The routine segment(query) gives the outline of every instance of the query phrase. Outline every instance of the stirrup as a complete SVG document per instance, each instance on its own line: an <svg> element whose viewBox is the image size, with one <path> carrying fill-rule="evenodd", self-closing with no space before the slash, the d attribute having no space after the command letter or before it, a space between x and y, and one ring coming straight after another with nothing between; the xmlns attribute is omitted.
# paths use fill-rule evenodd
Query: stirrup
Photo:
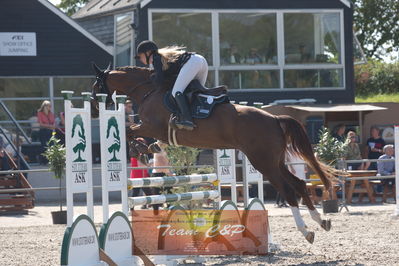
<svg viewBox="0 0 399 266"><path fill-rule="evenodd" d="M194 129L195 125L193 122L189 121L185 120L187 121L176 121L175 123L178 129L182 129L186 130L191 131Z"/></svg>

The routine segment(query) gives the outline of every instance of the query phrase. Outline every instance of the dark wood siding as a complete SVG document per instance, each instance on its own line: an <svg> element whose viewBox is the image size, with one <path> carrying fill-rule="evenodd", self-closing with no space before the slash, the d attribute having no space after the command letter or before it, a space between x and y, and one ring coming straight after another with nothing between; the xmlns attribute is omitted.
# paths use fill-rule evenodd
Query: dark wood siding
<svg viewBox="0 0 399 266"><path fill-rule="evenodd" d="M104 67L112 60L112 56L105 51L38 1L28 0L4 0L1 2L0 15L0 32L36 32L37 50L37 56L21 56L17 57L5 56L0 56L0 76L41 76L92 75L93 73L90 62L94 61L99 65Z"/></svg>
<svg viewBox="0 0 399 266"><path fill-rule="evenodd" d="M353 10L349 8L339 0L245 0L221 0L217 1L211 0L197 0L193 1L181 0L153 0L146 6L140 10L139 25L141 30L137 33L137 44L143 40L148 39L148 8L155 8L180 9L188 8L205 9L344 9L345 61L345 90L327 90L329 89L307 91L305 90L296 90L298 91L287 90L271 92L263 91L256 92L240 91L230 91L230 96L231 100L240 101L248 101L250 104L254 102L260 102L269 103L281 99L290 99L313 98L317 100L317 103L354 103L353 59L353 43L352 28Z"/></svg>

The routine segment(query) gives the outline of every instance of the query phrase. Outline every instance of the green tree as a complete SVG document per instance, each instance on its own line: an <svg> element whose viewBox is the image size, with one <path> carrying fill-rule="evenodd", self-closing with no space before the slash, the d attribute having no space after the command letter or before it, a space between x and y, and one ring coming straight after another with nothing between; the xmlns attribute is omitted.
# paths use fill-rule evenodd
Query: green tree
<svg viewBox="0 0 399 266"><path fill-rule="evenodd" d="M354 30L363 49L367 57L373 57L379 59L384 55L395 51L399 51L399 1L391 0L353 0L354 6Z"/></svg>
<svg viewBox="0 0 399 266"><path fill-rule="evenodd" d="M344 143L340 141L333 137L328 128L323 127L320 131L320 138L319 143L316 144L315 150L319 159L326 164L331 165L335 165L339 159L343 157L345 151L344 148Z"/></svg>
<svg viewBox="0 0 399 266"><path fill-rule="evenodd" d="M191 167L191 166L195 165L197 157L200 151L200 149L183 146L167 146L166 151L171 165L178 167L179 168L174 169L176 175L187 175L191 174L196 171L195 169Z"/></svg>
<svg viewBox="0 0 399 266"><path fill-rule="evenodd" d="M60 211L62 211L62 197L61 184L61 180L64 174L64 170L66 165L66 151L65 146L60 143L60 140L55 137L55 133L53 133L53 134L49 141L46 149L44 153L43 154L46 158L48 160L49 164L50 172L51 170L54 174L54 178L59 179L59 201Z"/></svg>
<svg viewBox="0 0 399 266"><path fill-rule="evenodd" d="M83 6L91 0L61 0L60 4L57 5L58 9L59 8L69 16L73 15L76 12Z"/></svg>

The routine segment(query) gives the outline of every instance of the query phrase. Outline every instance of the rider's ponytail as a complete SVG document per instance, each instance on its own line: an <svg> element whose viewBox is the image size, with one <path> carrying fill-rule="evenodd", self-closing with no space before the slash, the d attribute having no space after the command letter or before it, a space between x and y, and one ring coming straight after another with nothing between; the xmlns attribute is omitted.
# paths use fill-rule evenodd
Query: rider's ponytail
<svg viewBox="0 0 399 266"><path fill-rule="evenodd" d="M185 52L186 47L178 46L168 46L163 48L162 48L157 51L160 54L161 58L162 66L162 70L166 71L169 67L168 63L173 62L174 62L179 59L180 56L186 52L186 50Z"/></svg>

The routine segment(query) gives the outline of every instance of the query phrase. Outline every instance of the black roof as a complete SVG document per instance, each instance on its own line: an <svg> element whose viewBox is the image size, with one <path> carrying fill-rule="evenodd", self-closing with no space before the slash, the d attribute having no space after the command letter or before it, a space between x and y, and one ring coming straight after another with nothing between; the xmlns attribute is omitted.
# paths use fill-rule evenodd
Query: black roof
<svg viewBox="0 0 399 266"><path fill-rule="evenodd" d="M72 16L73 19L77 19L95 16L105 15L123 10L124 11L128 10L131 8L133 8L143 0L92 0L80 9L74 14Z"/></svg>

